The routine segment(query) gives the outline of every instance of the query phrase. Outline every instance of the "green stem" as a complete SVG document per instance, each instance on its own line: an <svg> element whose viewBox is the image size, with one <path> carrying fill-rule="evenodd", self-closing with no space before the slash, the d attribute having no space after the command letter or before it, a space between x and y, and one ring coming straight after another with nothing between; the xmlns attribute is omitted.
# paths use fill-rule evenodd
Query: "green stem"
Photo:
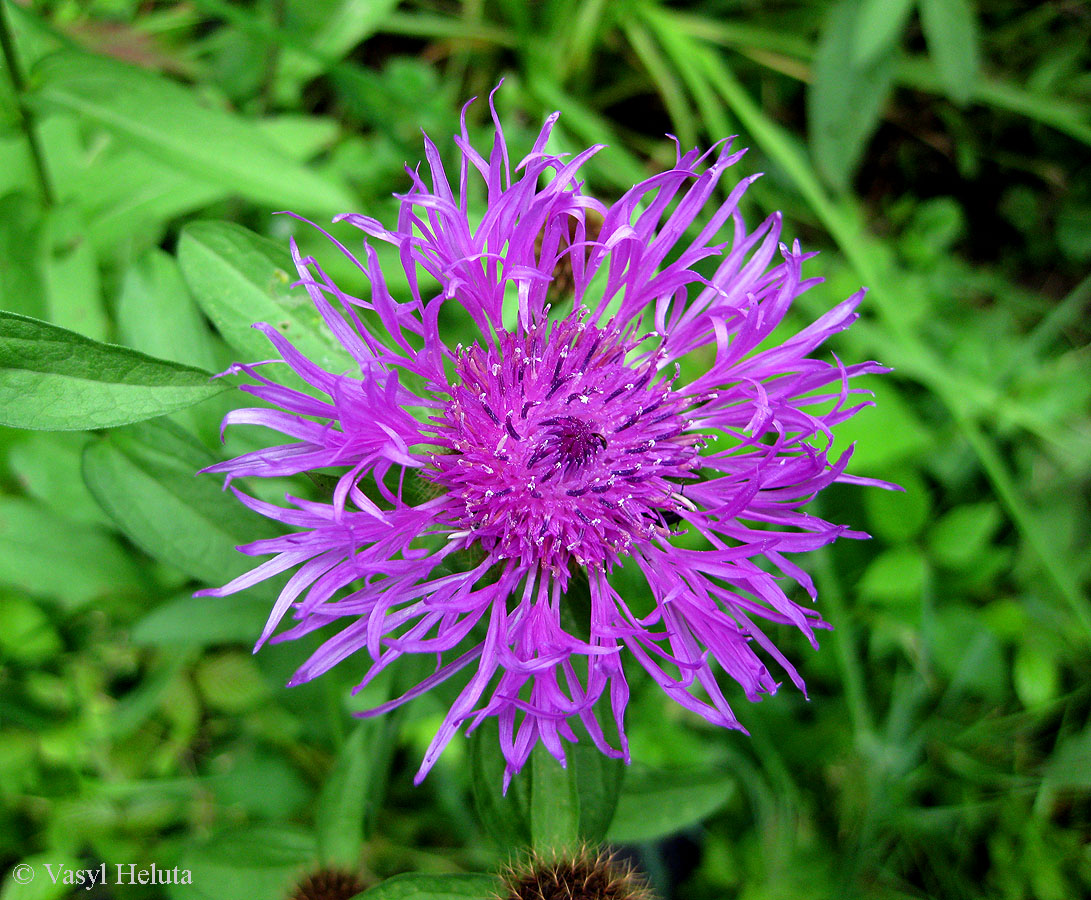
<svg viewBox="0 0 1091 900"><path fill-rule="evenodd" d="M13 34L10 27L5 0L0 0L0 45L16 99L16 107L19 125L27 140L35 171L45 205L50 206L55 205L55 198L46 169L44 153L35 126L33 115L24 102L26 84L18 58Z"/></svg>
<svg viewBox="0 0 1091 900"><path fill-rule="evenodd" d="M829 613L829 618L835 625L830 639L833 644L836 658L840 669L853 730L858 740L870 741L875 735L875 724L867 698L864 671L858 650L853 624L853 619L846 607L840 583L833 565L830 548L821 548L814 556L816 566L815 577L818 584L819 594Z"/></svg>

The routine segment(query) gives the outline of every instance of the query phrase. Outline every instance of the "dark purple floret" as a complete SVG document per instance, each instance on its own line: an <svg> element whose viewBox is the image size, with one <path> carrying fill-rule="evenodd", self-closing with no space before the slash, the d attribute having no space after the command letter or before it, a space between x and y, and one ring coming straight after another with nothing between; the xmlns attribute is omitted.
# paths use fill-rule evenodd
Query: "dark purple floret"
<svg viewBox="0 0 1091 900"><path fill-rule="evenodd" d="M881 484L845 473L851 451L828 458L833 428L862 408L852 377L886 370L871 361L850 366L814 355L824 340L852 324L862 290L794 334L777 333L794 299L818 282L801 276L806 254L780 243L779 213L748 231L737 205L753 175L733 186L724 202L712 201L720 178L742 152L679 153L674 167L635 186L611 205L584 194L578 171L599 146L567 159L546 150L557 115L549 116L531 151L514 169L494 111L495 137L487 160L470 144L463 116L457 188L452 188L434 144L424 139L431 185L414 170L395 229L356 213L339 218L398 250L411 297L393 296L369 241L358 258L338 243L368 281L362 298L346 294L292 244L301 284L355 363L350 372L330 373L302 355L270 325L260 327L310 392L282 386L253 364L233 367L254 380L245 389L272 406L232 411L224 423L261 425L287 435L291 441L210 467L230 477L291 475L331 467L342 473L328 503L292 498L282 507L236 492L243 503L293 530L239 549L272 558L212 594L222 596L291 570L258 645L269 639L289 612L296 623L273 640L288 640L323 628L330 636L292 678L292 685L310 680L351 656L367 654L362 688L405 653L429 654L436 670L411 691L368 712L375 715L410 700L463 669L473 669L426 754L417 779L423 778L456 732L496 716L509 780L539 741L561 762L577 718L602 752L629 759L623 719L629 694L624 666L640 665L676 702L717 725L742 729L721 689L733 681L750 701L777 690L768 658L802 691L802 679L757 623L798 627L816 647L815 630L829 626L800 596L816 597L810 578L789 556L860 534L802 511L831 482ZM608 578L624 559L644 573L649 597L639 616ZM472 344L450 348L439 328L439 309L450 301L479 333ZM573 635L561 623L576 572L584 573L591 611ZM471 184L481 180L485 215L471 214ZM599 719L607 703L619 746L611 746ZM428 484L425 492L406 489L413 478Z"/></svg>

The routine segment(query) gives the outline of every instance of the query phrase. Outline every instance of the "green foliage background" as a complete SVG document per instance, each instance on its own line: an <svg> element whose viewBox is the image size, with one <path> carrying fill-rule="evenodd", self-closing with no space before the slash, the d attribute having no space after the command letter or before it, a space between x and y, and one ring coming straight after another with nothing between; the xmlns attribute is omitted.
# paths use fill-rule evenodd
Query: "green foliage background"
<svg viewBox="0 0 1091 900"><path fill-rule="evenodd" d="M1080 3L1025 4L1014 0L703 0L468 0L464 3L343 0L0 2L19 69L0 72L0 307L205 372L269 354L250 321L267 317L329 354L307 304L277 279L291 232L338 277L353 278L311 231L271 212L289 208L323 221L350 209L391 220L405 162L421 158L421 127L448 153L461 101L506 79L498 98L510 143L525 149L545 112L561 109L560 146L611 145L589 167L591 189L608 198L674 160L668 131L689 147L736 133L751 150L736 173L765 172L748 194L748 217L782 208L788 235L823 253L808 269L828 279L799 302L799 322L867 284L862 320L832 346L843 360L880 359L896 372L872 383L878 403L843 429L838 442L858 442L852 471L902 483L905 494L837 487L820 498L822 513L873 533L870 543L845 542L806 560L833 630L815 655L796 634L776 635L808 681L809 701L791 691L739 711L752 737L709 729L637 681L630 721L634 760L608 837L632 845L663 898L985 897L1059 899L1091 894L1091 622L1087 487L1091 458L1088 302L1091 295L1091 17ZM21 427L48 413L50 431L0 430L0 862L187 864L196 882L171 897L282 897L293 880L320 860L358 867L372 881L409 870L435 874L492 870L507 856L482 827L470 794L470 771L489 771L487 752L457 741L421 789L409 781L446 702L441 690L386 718L355 725L347 713L370 703L347 692L362 674L355 662L291 692L281 688L306 648L280 645L249 655L269 604L268 589L227 601L190 598L197 586L225 581L246 567L231 547L269 531L192 471L222 455L217 421L238 400L228 391L191 406L205 382L189 369L108 353L90 370L59 371L19 355L26 337L72 349L56 332L9 316L0 331L2 422ZM64 897L40 878L30 889L6 881L3 900ZM477 798L496 825L518 831L511 809ZM153 889L127 887L85 896L162 896ZM103 430L182 406L168 418ZM230 435L228 453L257 438ZM479 103L470 127L486 134Z"/></svg>

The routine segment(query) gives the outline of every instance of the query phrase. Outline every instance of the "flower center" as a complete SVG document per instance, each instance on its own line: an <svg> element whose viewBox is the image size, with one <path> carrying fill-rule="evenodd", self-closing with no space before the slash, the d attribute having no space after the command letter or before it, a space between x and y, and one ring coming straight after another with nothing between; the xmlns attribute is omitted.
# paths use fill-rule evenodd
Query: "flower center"
<svg viewBox="0 0 1091 900"><path fill-rule="evenodd" d="M606 438L585 421L579 418L567 415L541 422L545 435L531 459L531 465L552 460L560 463L562 469L565 474L593 462L599 452L608 446Z"/></svg>
<svg viewBox="0 0 1091 900"><path fill-rule="evenodd" d="M683 416L693 400L671 391L671 380L656 379L658 358L647 354L631 365L625 359L644 339L594 327L574 316L514 333L502 332L493 346L457 348L455 381L442 419L437 421L437 443L447 451L433 457L434 470L426 475L446 489L450 502L447 512L458 537L476 541L499 558L535 558L551 569L565 568L571 558L584 565L609 565L634 542L666 534L686 502L679 492L698 465L701 436L688 433L690 422Z"/></svg>

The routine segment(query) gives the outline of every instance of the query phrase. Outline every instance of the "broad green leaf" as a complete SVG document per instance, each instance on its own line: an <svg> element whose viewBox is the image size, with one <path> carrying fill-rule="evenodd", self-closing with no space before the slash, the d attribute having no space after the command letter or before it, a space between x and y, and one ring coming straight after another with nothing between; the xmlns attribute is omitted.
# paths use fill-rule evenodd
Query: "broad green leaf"
<svg viewBox="0 0 1091 900"><path fill-rule="evenodd" d="M113 255L118 247L128 241L135 251L153 248L161 239L168 222L232 196L233 188L194 172L186 171L137 149L122 147L113 152L97 155L76 188L75 200L83 211L86 227L86 240L102 255ZM331 143L337 137L337 124L328 119L293 115L281 115L256 122L263 135L294 161L303 162Z"/></svg>
<svg viewBox="0 0 1091 900"><path fill-rule="evenodd" d="M45 58L33 69L31 101L39 108L69 111L114 133L121 140L203 180L213 182L258 203L325 213L340 212L353 208L353 197L341 186L296 163L262 133L256 124L225 111L203 105L191 91L151 72L104 57L66 51Z"/></svg>
<svg viewBox="0 0 1091 900"><path fill-rule="evenodd" d="M0 620L5 624L0 630L0 654L7 658L31 664L38 664L61 651L63 647L60 637L50 620L37 604L22 596L0 594Z"/></svg>
<svg viewBox="0 0 1091 900"><path fill-rule="evenodd" d="M884 551L871 561L860 580L858 587L860 595L872 601L890 604L919 604L924 581L925 569L922 552L914 546L899 546Z"/></svg>
<svg viewBox="0 0 1091 900"><path fill-rule="evenodd" d="M195 681L205 703L213 709L232 715L237 715L257 707L269 694L269 685L256 664L252 654L233 651L226 651L203 657L196 668Z"/></svg>
<svg viewBox="0 0 1091 900"><path fill-rule="evenodd" d="M82 454L89 438L84 433L66 433L16 432L19 438L8 453L8 464L19 483L28 495L44 503L58 516L87 524L106 524L108 520L83 483L81 472Z"/></svg>
<svg viewBox="0 0 1091 900"><path fill-rule="evenodd" d="M208 372L149 357L122 347L96 342L75 333L32 318L0 311L0 425L39 430L78 430L106 428L160 416L194 404L227 388L211 381Z"/></svg>
<svg viewBox="0 0 1091 900"><path fill-rule="evenodd" d="M513 852L531 843L531 828L526 778L514 778L506 794L501 793L505 763L499 747L499 732L495 720L489 718L470 735L470 768L474 803L480 822L500 848Z"/></svg>
<svg viewBox="0 0 1091 900"><path fill-rule="evenodd" d="M579 840L580 798L574 768L570 763L565 769L540 743L532 752L529 764L532 778L530 817L532 842L536 852L546 856L564 850L575 850Z"/></svg>
<svg viewBox="0 0 1091 900"><path fill-rule="evenodd" d="M936 64L942 82L950 98L961 105L967 103L975 94L979 72L979 37L976 16L971 0L920 0L921 21L930 56Z"/></svg>
<svg viewBox="0 0 1091 900"><path fill-rule="evenodd" d="M245 811L249 816L268 819L285 818L298 814L305 804L313 803L312 793L286 755L278 750L257 751L233 754L230 764L203 780L203 784L212 791L222 808Z"/></svg>
<svg viewBox="0 0 1091 900"><path fill-rule="evenodd" d="M384 793L394 746L392 724L399 717L397 713L359 722L341 748L335 765L321 791L315 815L315 822L320 858L325 865L353 868L358 864L369 822L375 815Z"/></svg>
<svg viewBox="0 0 1091 900"><path fill-rule="evenodd" d="M287 249L240 226L230 223L196 222L184 228L179 245L179 260L184 277L198 303L229 344L248 361L268 358L274 352L267 338L251 326L258 321L274 325L305 356L330 371L343 372L356 368L350 356L337 341L303 289L291 290L295 269Z"/></svg>
<svg viewBox="0 0 1091 900"><path fill-rule="evenodd" d="M45 261L45 282L49 321L59 326L70 329L94 340L105 340L109 331L109 322L104 305L98 263L92 247L84 238L85 225L75 209L67 207L53 212L47 220L47 239L50 250Z"/></svg>
<svg viewBox="0 0 1091 900"><path fill-rule="evenodd" d="M620 795L616 812L608 834L610 843L638 843L656 840L697 824L727 803L735 791L736 785L734 778L728 775L710 772L638 771L628 772Z"/></svg>
<svg viewBox="0 0 1091 900"><path fill-rule="evenodd" d="M131 246L135 252L153 248L162 239L166 225L170 220L189 214L230 196L229 189L203 179L139 150L126 147L99 160L90 168L76 200L80 204L87 222L86 238L101 256L115 255L119 246Z"/></svg>
<svg viewBox="0 0 1091 900"><path fill-rule="evenodd" d="M867 65L853 64L857 10L857 0L842 0L832 10L816 51L813 70L814 81L808 92L808 117L810 142L816 165L826 179L837 189L846 190L867 143L878 125L881 114L893 84L896 60L894 54L883 54Z"/></svg>
<svg viewBox="0 0 1091 900"><path fill-rule="evenodd" d="M168 893L176 900L253 900L258 897L287 897L291 889L315 864L315 845L313 836L296 826L278 823L223 831L206 842L192 847L184 853L180 866L189 870L192 876L192 885L172 885Z"/></svg>
<svg viewBox="0 0 1091 900"><path fill-rule="evenodd" d="M204 647L237 642L253 646L261 632L271 608L269 600L251 596L247 593L225 597L193 597L188 592L157 607L133 626L130 637L134 644L148 646L183 646Z"/></svg>
<svg viewBox="0 0 1091 900"><path fill-rule="evenodd" d="M861 0L857 7L854 26L854 48L852 64L856 66L866 66L874 62L879 55L895 50L917 0Z"/></svg>
<svg viewBox="0 0 1091 900"><path fill-rule="evenodd" d="M863 409L851 419L839 425L831 453L833 459L855 442L855 447L849 469L856 474L873 474L885 476L891 463L914 461L932 444L932 436L911 405L889 376L867 376L854 382L854 387L864 388L874 394L874 405Z"/></svg>
<svg viewBox="0 0 1091 900"><path fill-rule="evenodd" d="M189 292L174 258L156 247L137 259L125 274L117 307L118 330L120 338L128 345L149 355L213 371L217 364L212 336Z"/></svg>
<svg viewBox="0 0 1091 900"><path fill-rule="evenodd" d="M17 193L0 197L0 261L0 308L37 317L47 316L44 262L44 234L39 204L27 194Z"/></svg>
<svg viewBox="0 0 1091 900"><path fill-rule="evenodd" d="M113 538L100 529L75 523L57 516L42 506L19 498L0 497L0 582L20 588L31 594L56 598L69 607L76 607L108 594L137 593L143 586L140 574L130 558Z"/></svg>
<svg viewBox="0 0 1091 900"><path fill-rule="evenodd" d="M1038 647L1024 644L1016 649L1012 673L1013 686L1018 697L1023 706L1029 709L1040 707L1056 698L1060 685L1060 671L1054 653Z"/></svg>
<svg viewBox="0 0 1091 900"><path fill-rule="evenodd" d="M498 895L499 884L496 876L463 874L433 875L406 873L389 879L357 896L356 900L487 900Z"/></svg>
<svg viewBox="0 0 1091 900"><path fill-rule="evenodd" d="M926 482L915 469L904 468L895 472L887 473L887 477L902 487L904 491L869 490L862 493L872 533L894 543L907 541L919 534L929 520L932 508L930 490Z"/></svg>
<svg viewBox="0 0 1091 900"><path fill-rule="evenodd" d="M988 546L990 541L1002 524L1002 515L999 506L991 501L974 504L966 504L950 510L929 530L928 545L935 559L950 568L973 569L977 559Z"/></svg>
<svg viewBox="0 0 1091 900"><path fill-rule="evenodd" d="M235 551L236 546L269 534L261 518L241 505L230 493L222 490L218 478L197 475L198 470L215 461L192 437L162 421L116 432L88 446L84 456L84 475L87 485L103 509L128 536L152 556L210 584L222 584L253 567L255 561Z"/></svg>

